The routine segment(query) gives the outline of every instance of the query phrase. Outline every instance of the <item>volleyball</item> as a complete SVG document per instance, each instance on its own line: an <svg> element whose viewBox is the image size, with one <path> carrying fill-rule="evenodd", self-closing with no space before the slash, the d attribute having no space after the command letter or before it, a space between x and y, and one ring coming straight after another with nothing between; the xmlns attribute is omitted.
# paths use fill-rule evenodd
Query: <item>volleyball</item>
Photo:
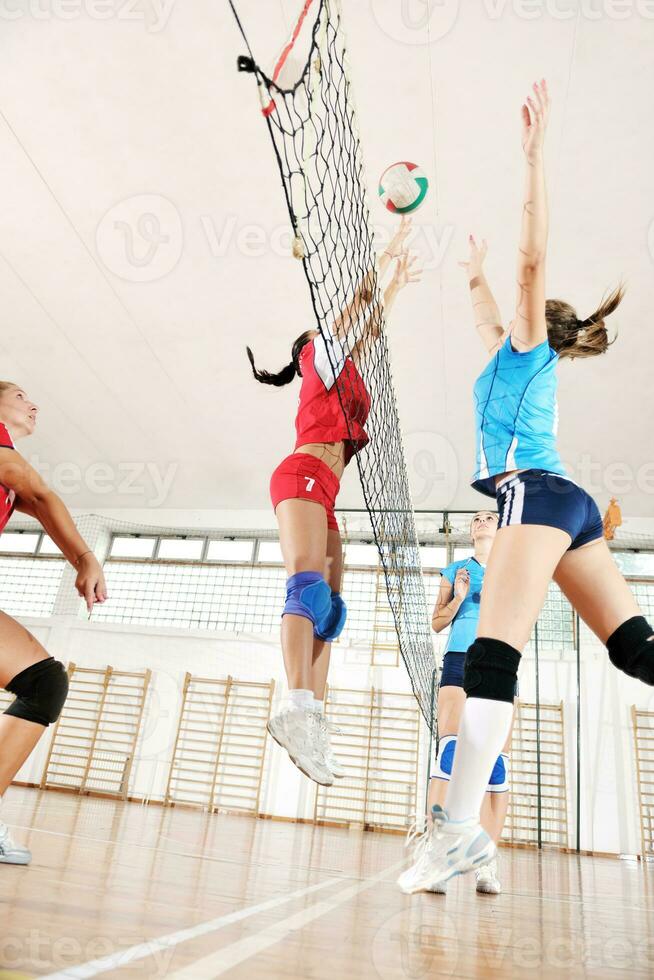
<svg viewBox="0 0 654 980"><path fill-rule="evenodd" d="M415 211L423 202L426 196L429 184L426 174L416 163L401 161L390 165L382 174L379 185L379 195L388 210L394 213L405 214Z"/></svg>

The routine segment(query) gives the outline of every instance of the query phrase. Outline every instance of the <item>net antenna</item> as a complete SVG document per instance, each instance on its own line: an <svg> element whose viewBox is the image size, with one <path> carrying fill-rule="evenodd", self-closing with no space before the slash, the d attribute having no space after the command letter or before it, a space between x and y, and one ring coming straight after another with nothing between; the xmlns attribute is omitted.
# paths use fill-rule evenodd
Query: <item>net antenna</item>
<svg viewBox="0 0 654 980"><path fill-rule="evenodd" d="M366 194L362 151L348 71L341 8L339 0L305 0L291 36L269 76L256 62L232 0L228 0L249 52L238 59L238 70L255 74L262 111L272 141L294 234L293 254L301 261L309 285L317 330L334 344L326 344L342 409L351 402L351 381L335 367L338 356L356 354L359 371L372 400L367 426L370 443L356 455L363 496L381 561L400 650L426 723L432 725L432 682L435 660L419 549L391 369L382 293Z"/></svg>

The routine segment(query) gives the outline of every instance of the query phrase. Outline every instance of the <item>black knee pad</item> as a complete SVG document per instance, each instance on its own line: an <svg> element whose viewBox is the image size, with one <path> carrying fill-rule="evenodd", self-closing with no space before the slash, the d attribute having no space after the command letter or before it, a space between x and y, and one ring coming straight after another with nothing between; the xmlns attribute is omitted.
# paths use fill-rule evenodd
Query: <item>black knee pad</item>
<svg viewBox="0 0 654 980"><path fill-rule="evenodd" d="M486 699L513 703L515 695L518 667L522 655L511 646L499 640L479 637L467 651L464 670L463 686L467 697Z"/></svg>
<svg viewBox="0 0 654 980"><path fill-rule="evenodd" d="M635 616L623 623L608 639L607 644L610 659L614 666L630 676L636 678L649 685L654 687L654 631L645 618L641 616Z"/></svg>
<svg viewBox="0 0 654 980"><path fill-rule="evenodd" d="M20 718L46 727L56 722L60 715L67 697L69 686L68 675L62 663L50 657L30 666L14 677L5 688L17 698L6 711L7 715Z"/></svg>

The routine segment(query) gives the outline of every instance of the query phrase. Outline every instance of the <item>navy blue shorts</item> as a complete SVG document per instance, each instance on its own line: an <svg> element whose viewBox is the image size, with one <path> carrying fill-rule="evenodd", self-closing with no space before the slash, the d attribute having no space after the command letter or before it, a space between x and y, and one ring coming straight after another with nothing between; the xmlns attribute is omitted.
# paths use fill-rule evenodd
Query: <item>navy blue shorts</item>
<svg viewBox="0 0 654 980"><path fill-rule="evenodd" d="M439 686L439 689L446 686L463 687L463 680L466 652L449 651L444 656ZM518 683L516 680L515 697L519 695Z"/></svg>
<svg viewBox="0 0 654 980"><path fill-rule="evenodd" d="M517 474L499 485L497 489L498 510L500 515L499 528L520 525L533 525L555 527L567 533L571 539L570 551L603 537L604 532L601 514L596 504L586 491L568 479L538 469L531 469Z"/></svg>

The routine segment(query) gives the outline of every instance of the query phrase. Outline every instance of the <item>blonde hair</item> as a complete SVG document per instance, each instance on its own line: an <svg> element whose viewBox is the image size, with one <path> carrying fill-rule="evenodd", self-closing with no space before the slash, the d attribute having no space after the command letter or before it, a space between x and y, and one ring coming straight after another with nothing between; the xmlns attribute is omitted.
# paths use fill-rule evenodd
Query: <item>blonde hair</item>
<svg viewBox="0 0 654 980"><path fill-rule="evenodd" d="M603 299L597 310L584 320L578 319L575 309L569 304L561 300L546 300L546 317L549 341L551 346L561 357L584 358L595 356L605 353L616 338L609 339L605 319L614 312L624 297L625 287L621 284Z"/></svg>

